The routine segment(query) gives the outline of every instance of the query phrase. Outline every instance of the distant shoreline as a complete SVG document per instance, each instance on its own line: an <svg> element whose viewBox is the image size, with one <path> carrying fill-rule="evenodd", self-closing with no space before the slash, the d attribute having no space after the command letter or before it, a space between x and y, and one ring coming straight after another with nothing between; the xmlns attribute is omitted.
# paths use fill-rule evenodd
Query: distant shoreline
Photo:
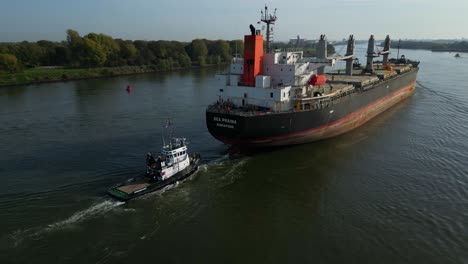
<svg viewBox="0 0 468 264"><path fill-rule="evenodd" d="M134 66L112 67L82 69L62 68L47 68L29 69L19 73L8 73L0 74L0 87L11 87L15 86L37 84L73 81L80 80L93 79L108 78L113 77L134 75L147 73L166 72L170 72L182 70L206 68L220 65L218 64L211 64L204 66L194 66L187 68L177 68L170 70L159 70L152 66Z"/></svg>
<svg viewBox="0 0 468 264"><path fill-rule="evenodd" d="M465 41L449 43L445 43L425 41L401 41L397 42L393 41L391 45L394 49L398 47L402 49L414 49L429 50L433 52L457 52L468 53L468 42ZM379 46L383 46L382 42Z"/></svg>
<svg viewBox="0 0 468 264"><path fill-rule="evenodd" d="M455 52L468 53L468 50L466 49L431 49L432 52Z"/></svg>
<svg viewBox="0 0 468 264"><path fill-rule="evenodd" d="M468 49L436 49L432 48L418 47L410 47L400 46L400 49L420 50L428 50L434 52L453 52L468 53ZM396 48L395 46L394 48Z"/></svg>

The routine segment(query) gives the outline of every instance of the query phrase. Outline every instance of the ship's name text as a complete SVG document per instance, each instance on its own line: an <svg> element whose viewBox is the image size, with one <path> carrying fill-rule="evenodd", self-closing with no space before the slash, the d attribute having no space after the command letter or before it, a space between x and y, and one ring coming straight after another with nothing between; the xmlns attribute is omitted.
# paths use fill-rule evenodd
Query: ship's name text
<svg viewBox="0 0 468 264"><path fill-rule="evenodd" d="M232 124L237 124L237 121L232 119L223 118L219 117L213 117L213 120L216 122L222 122Z"/></svg>
<svg viewBox="0 0 468 264"><path fill-rule="evenodd" d="M234 127L234 126L227 124L220 123L216 123L217 126L220 127L233 129Z"/></svg>

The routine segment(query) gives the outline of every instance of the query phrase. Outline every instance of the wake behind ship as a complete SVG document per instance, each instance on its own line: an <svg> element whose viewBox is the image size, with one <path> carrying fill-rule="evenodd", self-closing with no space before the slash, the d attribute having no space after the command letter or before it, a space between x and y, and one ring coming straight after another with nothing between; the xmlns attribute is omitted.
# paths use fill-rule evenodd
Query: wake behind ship
<svg viewBox="0 0 468 264"><path fill-rule="evenodd" d="M369 38L366 67L360 67L354 58L354 39L352 35L348 39L347 52L345 56L331 58L327 56L327 41L325 35L321 36L317 46L317 58L305 58L302 51L270 51L271 26L277 21L276 12L270 15L266 6L260 20L266 24L266 50L264 54L263 35L251 25L251 34L244 37L244 59L234 58L227 74L216 75L222 83L219 89L217 101L206 109L206 121L209 132L217 139L227 144L259 147L288 145L305 143L337 136L358 127L414 93L419 62L407 60L403 56L399 59L389 59L390 49L390 37L386 37L383 51L375 52L374 37ZM324 73L325 66L333 66L337 60L346 60L346 69L344 73ZM382 62L374 62L374 57L384 56Z"/></svg>

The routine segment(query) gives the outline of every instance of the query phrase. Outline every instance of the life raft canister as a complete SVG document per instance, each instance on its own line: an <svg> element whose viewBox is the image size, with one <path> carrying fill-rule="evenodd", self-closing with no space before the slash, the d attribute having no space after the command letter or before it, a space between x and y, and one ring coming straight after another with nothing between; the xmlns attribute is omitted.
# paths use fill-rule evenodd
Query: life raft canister
<svg viewBox="0 0 468 264"><path fill-rule="evenodd" d="M322 85L326 83L326 79L327 80L325 75L320 75L314 74L313 76L312 74L311 80L310 78L309 84L314 86L317 85Z"/></svg>
<svg viewBox="0 0 468 264"><path fill-rule="evenodd" d="M383 67L385 70L392 71L393 69L394 68L390 65L386 65Z"/></svg>

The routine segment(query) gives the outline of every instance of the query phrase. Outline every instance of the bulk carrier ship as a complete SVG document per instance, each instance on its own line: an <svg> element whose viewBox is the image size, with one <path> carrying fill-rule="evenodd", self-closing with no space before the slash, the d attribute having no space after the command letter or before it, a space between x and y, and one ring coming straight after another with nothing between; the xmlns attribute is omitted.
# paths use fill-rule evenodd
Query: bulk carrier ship
<svg viewBox="0 0 468 264"><path fill-rule="evenodd" d="M337 136L360 126L399 102L412 95L415 89L419 62L407 60L403 56L399 59L389 59L390 49L390 36L385 39L383 51L376 51L374 36L369 37L367 53L367 64L363 67L357 65L354 55L354 39L352 35L348 38L346 55L338 57L327 57L327 40L323 34L317 44L317 57L305 58L302 51L272 51L270 46L272 26L277 21L276 12L269 14L267 6L261 13L261 22L266 23L266 40L264 53L264 41L260 31L250 25L251 34L244 37L244 58L234 58L227 73L217 75L217 79L221 82L217 95L217 101L209 106L206 111L206 119L207 127L212 136L226 144L253 147L280 146L305 143ZM325 67L334 65L339 60L345 60L347 69L342 73L325 73ZM382 56L382 61L374 63L374 58Z"/></svg>

